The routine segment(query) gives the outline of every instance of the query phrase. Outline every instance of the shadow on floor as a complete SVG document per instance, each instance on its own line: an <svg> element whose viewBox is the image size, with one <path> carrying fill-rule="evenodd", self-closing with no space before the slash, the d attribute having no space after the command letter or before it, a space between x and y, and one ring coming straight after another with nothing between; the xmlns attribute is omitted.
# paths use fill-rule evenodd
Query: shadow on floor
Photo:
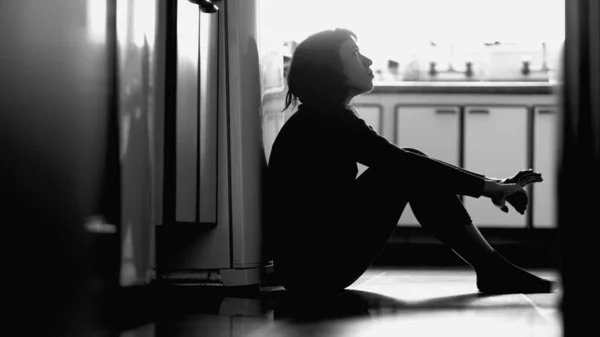
<svg viewBox="0 0 600 337"><path fill-rule="evenodd" d="M294 296L283 289L264 294L262 301L265 310L273 310L273 319L278 320L284 319L294 321L316 321L336 319L353 318L363 316L375 316L383 314L407 312L440 310L449 309L463 309L476 299L491 296L479 293L464 294L455 296L450 296L415 302L408 302L376 293L358 290L347 290L339 295L317 296L304 295L300 296Z"/></svg>
<svg viewBox="0 0 600 337"><path fill-rule="evenodd" d="M299 296L289 292L279 285L259 288L231 288L196 285L168 285L124 291L111 308L111 319L104 326L113 331L132 333L126 336L149 336L153 337L166 336L193 335L200 330L216 336L233 331L241 332L230 336L246 336L242 333L248 329L255 331L266 331L271 328L276 329L288 329L291 335L298 335L296 330L308 327L320 327L343 326L349 322L376 320L382 317L411 316L416 315L444 313L476 309L482 309L491 313L501 313L500 318L509 313L511 319L536 310L531 301L544 303L551 308L550 300L556 298L547 294L525 298L518 296L499 298L495 295L484 294L477 292L438 297L400 298L364 290L348 289L337 295L320 295L310 293Z"/></svg>

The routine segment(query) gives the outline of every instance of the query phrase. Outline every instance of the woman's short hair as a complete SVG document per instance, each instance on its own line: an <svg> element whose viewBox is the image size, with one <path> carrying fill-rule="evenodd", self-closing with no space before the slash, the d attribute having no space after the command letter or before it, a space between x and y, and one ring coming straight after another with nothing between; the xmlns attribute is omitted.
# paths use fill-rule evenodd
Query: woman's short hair
<svg viewBox="0 0 600 337"><path fill-rule="evenodd" d="M299 101L304 104L308 103L325 104L343 104L349 95L347 81L344 74L339 52L340 45L351 38L356 39L356 35L350 30L339 28L316 33L308 37L297 46L293 54L287 77L288 87L284 111L290 106L295 107Z"/></svg>

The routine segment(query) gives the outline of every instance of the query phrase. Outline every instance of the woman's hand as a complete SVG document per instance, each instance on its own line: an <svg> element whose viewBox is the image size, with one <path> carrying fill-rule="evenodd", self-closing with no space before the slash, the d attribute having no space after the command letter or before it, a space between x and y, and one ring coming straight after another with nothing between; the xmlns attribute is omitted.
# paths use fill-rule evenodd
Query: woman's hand
<svg viewBox="0 0 600 337"><path fill-rule="evenodd" d="M501 184L507 184L513 183L518 185L524 187L532 183L542 182L543 180L541 173L535 172L531 169L526 170L522 170L520 171L512 177L501 180ZM525 191L515 193L506 198L506 201L517 210L520 214L524 214L527 207L528 201L528 197Z"/></svg>
<svg viewBox="0 0 600 337"><path fill-rule="evenodd" d="M541 173L535 172L531 169L523 170L520 171L512 177L503 179L499 181L502 184L512 183L517 184L522 187L524 187L531 183L542 182L543 180Z"/></svg>
<svg viewBox="0 0 600 337"><path fill-rule="evenodd" d="M508 213L508 208L506 205L507 198L511 197L509 203L521 214L524 214L528 201L527 195L523 187L518 184L514 183L499 182L495 180L486 180L484 184L484 190L482 195L491 199L493 204L502 210L503 212Z"/></svg>

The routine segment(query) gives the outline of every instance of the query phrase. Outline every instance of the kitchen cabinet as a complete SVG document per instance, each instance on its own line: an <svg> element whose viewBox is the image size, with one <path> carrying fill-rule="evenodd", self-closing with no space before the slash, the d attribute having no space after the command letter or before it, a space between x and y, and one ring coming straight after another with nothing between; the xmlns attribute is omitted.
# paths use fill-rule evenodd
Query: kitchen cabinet
<svg viewBox="0 0 600 337"><path fill-rule="evenodd" d="M556 181L555 153L558 145L555 129L558 123L558 98L547 83L511 83L422 83L416 84L377 86L371 93L356 97L355 101L362 105L378 105L383 107L381 130L384 137L402 147L414 147L433 157L493 177L502 178L513 175L521 169L533 168L543 174L544 179L542 183L530 185L527 189L530 203L528 213L521 215L509 206L509 214L503 213L486 198L475 199L467 196L461 198L478 226L513 229L529 227L554 228L555 197ZM397 225L404 227L418 224L408 206ZM452 150L446 151L441 150L435 144L451 146ZM434 115L435 109L447 110L454 110Z"/></svg>
<svg viewBox="0 0 600 337"><path fill-rule="evenodd" d="M423 106L397 106L395 111L396 121L396 128L395 141L396 145L403 147L414 148L423 152L430 157L439 159L454 165L459 166L460 147L460 107L451 105L449 106L441 105L439 106L429 105ZM398 225L407 226L420 226L412 211L409 204L407 205L399 221Z"/></svg>
<svg viewBox="0 0 600 337"><path fill-rule="evenodd" d="M533 168L542 174L544 181L532 185L532 210L533 214L532 221L534 228L556 228L556 218L557 200L556 196L557 172L557 160L558 138L557 126L558 110L556 106L535 106L534 111L533 163Z"/></svg>
<svg viewBox="0 0 600 337"><path fill-rule="evenodd" d="M503 178L513 175L520 170L527 168L528 148L528 110L526 106L479 105L465 107L464 128L464 169L492 177ZM525 228L527 223L527 214L521 215L509 206L509 213L504 213L492 204L491 200L483 197L475 198L465 196L464 204L472 218L474 224L480 227L496 227Z"/></svg>

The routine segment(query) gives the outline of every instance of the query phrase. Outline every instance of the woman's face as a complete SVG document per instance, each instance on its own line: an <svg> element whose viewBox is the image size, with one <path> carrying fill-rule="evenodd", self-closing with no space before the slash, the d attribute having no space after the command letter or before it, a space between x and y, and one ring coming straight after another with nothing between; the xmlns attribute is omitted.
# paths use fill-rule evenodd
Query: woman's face
<svg viewBox="0 0 600 337"><path fill-rule="evenodd" d="M370 92L373 88L373 80L374 76L372 70L369 68L372 64L372 60L359 53L359 49L353 38L343 42L340 48L340 56L343 68L343 72L347 79L347 83L350 89L350 98L365 93Z"/></svg>

